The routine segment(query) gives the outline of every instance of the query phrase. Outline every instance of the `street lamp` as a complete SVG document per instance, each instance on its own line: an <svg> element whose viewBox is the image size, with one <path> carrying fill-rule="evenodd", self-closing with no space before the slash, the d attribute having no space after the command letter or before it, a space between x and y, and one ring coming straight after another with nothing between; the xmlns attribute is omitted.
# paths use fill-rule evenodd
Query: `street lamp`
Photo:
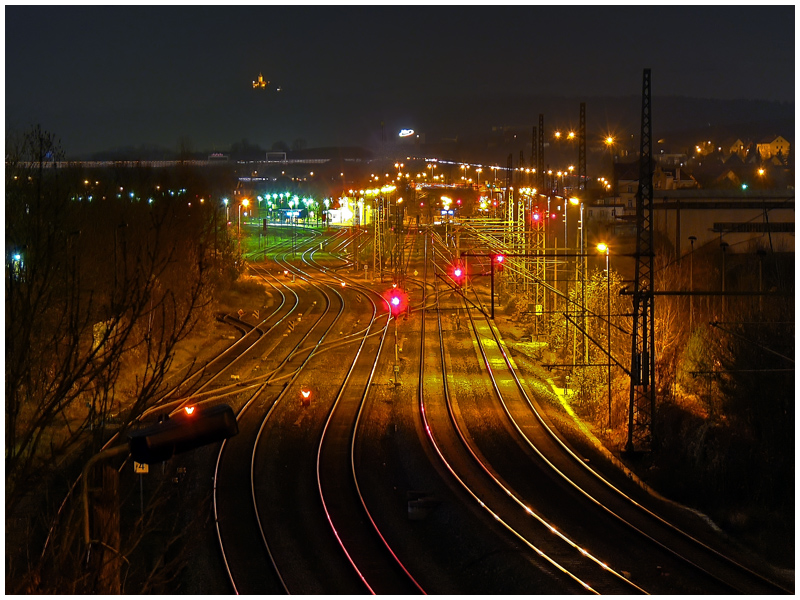
<svg viewBox="0 0 800 600"><path fill-rule="evenodd" d="M569 251L568 242L568 218L567 220L568 206L570 205L577 206L581 204L580 200L576 197L571 197L567 200L565 196L564 201L564 212L565 234L565 242L564 246L565 253L565 257L568 261L568 256Z"/></svg>
<svg viewBox="0 0 800 600"><path fill-rule="evenodd" d="M288 204L290 208L289 215L292 225L292 251L293 257L295 256L296 246L296 227L294 215L294 206L297 200L296 195L294 198L289 200Z"/></svg>
<svg viewBox="0 0 800 600"><path fill-rule="evenodd" d="M691 244L690 261L690 292L692 292L690 296L690 327L689 332L691 336L693 330L693 263L693 259L694 243L697 239L696 236L688 236Z"/></svg>
<svg viewBox="0 0 800 600"><path fill-rule="evenodd" d="M614 177L614 164L613 145L615 141L613 136L608 135L604 141L609 151L610 156L611 160L611 181Z"/></svg>
<svg viewBox="0 0 800 600"><path fill-rule="evenodd" d="M759 293L763 292L763 259L766 254L766 250L760 247L757 251L757 255L759 256ZM763 306L763 297L759 294L759 318L762 318Z"/></svg>
<svg viewBox="0 0 800 600"><path fill-rule="evenodd" d="M239 240L238 242L240 250L241 247L241 210L243 205L246 209L249 204L249 199L244 198L238 206L238 235Z"/></svg>
<svg viewBox="0 0 800 600"><path fill-rule="evenodd" d="M722 275L721 273L722 281L722 312L724 313L726 309L725 283L725 265L726 251L729 244L723 240L720 244L722 251Z"/></svg>
<svg viewBox="0 0 800 600"><path fill-rule="evenodd" d="M607 374L608 382L608 429L611 429L612 396L611 385L611 314L610 291L610 272L609 263L610 249L608 245L600 242L597 246L597 250L602 253L605 253L606 259L607 298L607 352L608 370Z"/></svg>

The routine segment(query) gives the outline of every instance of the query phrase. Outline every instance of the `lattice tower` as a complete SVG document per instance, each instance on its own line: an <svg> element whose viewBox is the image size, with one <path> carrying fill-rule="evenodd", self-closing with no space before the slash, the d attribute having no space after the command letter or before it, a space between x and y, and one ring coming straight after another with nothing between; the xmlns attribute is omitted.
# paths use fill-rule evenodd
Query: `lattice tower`
<svg viewBox="0 0 800 600"><path fill-rule="evenodd" d="M635 286L633 294L633 315L630 393L627 452L651 449L653 438L652 420L655 407L655 379L653 287L653 188L651 99L650 69L645 69L643 75L641 134L641 149L639 179L636 197L636 226L637 236L635 256Z"/></svg>
<svg viewBox="0 0 800 600"><path fill-rule="evenodd" d="M376 208L376 213L374 217L374 230L375 234L374 245L373 270L382 278L382 274L385 257L385 238L386 218L385 213L386 199L382 197L378 197L375 202Z"/></svg>
<svg viewBox="0 0 800 600"><path fill-rule="evenodd" d="M536 334L544 333L547 307L546 302L547 291L545 286L546 278L546 220L547 216L543 206L533 206L531 213L531 249L530 253L534 255L533 274L535 279L534 294ZM532 215L538 215L539 219L534 219Z"/></svg>

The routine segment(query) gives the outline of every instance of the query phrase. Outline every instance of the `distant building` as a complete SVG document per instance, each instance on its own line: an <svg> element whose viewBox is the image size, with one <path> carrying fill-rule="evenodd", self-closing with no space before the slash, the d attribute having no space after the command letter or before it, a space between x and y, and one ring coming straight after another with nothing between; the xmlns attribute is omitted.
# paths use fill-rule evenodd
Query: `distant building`
<svg viewBox="0 0 800 600"><path fill-rule="evenodd" d="M790 143L783 137L779 135L770 138L766 138L759 142L756 146L762 160L767 160L772 157L780 154L784 157L788 157L790 152Z"/></svg>
<svg viewBox="0 0 800 600"><path fill-rule="evenodd" d="M794 190L744 190L740 188L728 190L676 190L655 192L653 199L653 228L673 243L676 257L686 254L692 247L688 236L695 236L697 246L727 242L731 252L752 252L759 247L774 247L777 251L794 252Z"/></svg>
<svg viewBox="0 0 800 600"><path fill-rule="evenodd" d="M703 166L694 168L691 174L679 167L670 168L663 165L654 165L653 180L654 217L653 228L673 243L677 257L685 253L689 246L688 236L693 235L701 244L727 240L733 252L748 252L758 246L770 245L781 251L794 252L794 194L791 170L778 161L777 165L770 161L756 163L744 160L735 152L724 163L716 160L704 162ZM636 195L638 191L639 163L635 161L630 163L615 163L613 184L614 194L593 204L590 217L607 223L612 222L616 234L635 235ZM754 146L750 159L759 154Z"/></svg>
<svg viewBox="0 0 800 600"><path fill-rule="evenodd" d="M693 176L679 166L674 168L667 168L657 165L653 177L653 187L657 190L669 190L695 188L698 187L698 183Z"/></svg>
<svg viewBox="0 0 800 600"><path fill-rule="evenodd" d="M746 155L746 150L748 145L740 138L738 138L728 146L727 150L729 155L736 155L740 157L738 158L744 159Z"/></svg>
<svg viewBox="0 0 800 600"><path fill-rule="evenodd" d="M661 165L682 167L688 163L688 157L686 153L682 152L672 152L661 150L661 152L654 155L657 161Z"/></svg>
<svg viewBox="0 0 800 600"><path fill-rule="evenodd" d="M612 183L612 190L616 192L617 202L628 210L635 210L635 199L638 188L639 172L640 165L638 161L624 163L620 162L614 162L614 167Z"/></svg>
<svg viewBox="0 0 800 600"><path fill-rule="evenodd" d="M259 72L258 80L252 82L252 87L255 89L265 89L266 87L269 83L269 81L264 80L263 75Z"/></svg>

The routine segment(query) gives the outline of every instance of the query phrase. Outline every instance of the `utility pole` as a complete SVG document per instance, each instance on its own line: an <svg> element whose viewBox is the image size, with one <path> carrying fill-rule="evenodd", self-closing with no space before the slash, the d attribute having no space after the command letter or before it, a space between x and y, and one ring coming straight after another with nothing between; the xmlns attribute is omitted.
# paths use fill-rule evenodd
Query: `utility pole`
<svg viewBox="0 0 800 600"><path fill-rule="evenodd" d="M586 183L586 106L582 101L580 108L578 138L578 187L580 191L581 205L581 248L578 253L585 253L585 244L588 240L585 234L586 228L584 221L584 204L586 200L585 189ZM588 328L585 295L585 279L587 268L587 260L584 256L582 263L581 299L582 313L583 339L585 363L589 364L589 345L586 336L586 332Z"/></svg>
<svg viewBox="0 0 800 600"><path fill-rule="evenodd" d="M540 326L543 333L546 310L546 299L547 293L546 284L547 280L546 265L546 221L549 217L544 210L540 211L538 205L532 208L531 225L533 242L531 250L534 255L534 274L536 281L534 290L535 298L535 319L537 339L540 332Z"/></svg>
<svg viewBox="0 0 800 600"><path fill-rule="evenodd" d="M382 195L375 199L375 213L373 219L374 232L373 257L373 276L378 273L382 282L382 272L384 252L385 226L385 199Z"/></svg>
<svg viewBox="0 0 800 600"><path fill-rule="evenodd" d="M356 200L357 194L354 194L354 199L353 216L351 230L351 244L354 268L357 274L359 268L358 259L358 237L359 211L358 201Z"/></svg>
<svg viewBox="0 0 800 600"><path fill-rule="evenodd" d="M610 430L612 426L612 389L611 368L612 364L611 357L611 311L610 288L610 249L606 246L606 269L607 291L607 348L608 354L607 359L608 365L607 370L608 392L608 429Z"/></svg>
<svg viewBox="0 0 800 600"><path fill-rule="evenodd" d="M579 188L585 191L586 181L586 126L585 103L580 103L580 117L578 137L578 146L579 150L578 159L578 168Z"/></svg>
<svg viewBox="0 0 800 600"><path fill-rule="evenodd" d="M538 139L536 155L536 164L538 185L537 186L540 192L544 190L544 114L539 114L538 135Z"/></svg>

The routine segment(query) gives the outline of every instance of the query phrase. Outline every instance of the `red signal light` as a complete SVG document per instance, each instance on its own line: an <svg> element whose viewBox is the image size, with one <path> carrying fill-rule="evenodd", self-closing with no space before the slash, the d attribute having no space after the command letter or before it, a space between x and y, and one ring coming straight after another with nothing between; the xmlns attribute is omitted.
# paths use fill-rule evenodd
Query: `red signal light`
<svg viewBox="0 0 800 600"><path fill-rule="evenodd" d="M452 273L452 277L458 287L463 286L465 278L465 269L460 265L455 265Z"/></svg>
<svg viewBox="0 0 800 600"><path fill-rule="evenodd" d="M539 221L540 219L540 214L537 212L533 214L533 220L535 221Z"/></svg>
<svg viewBox="0 0 800 600"><path fill-rule="evenodd" d="M184 410L187 415L192 415L195 411L195 407L193 406L188 406L184 407Z"/></svg>
<svg viewBox="0 0 800 600"><path fill-rule="evenodd" d="M393 287L388 293L387 299L392 316L396 316L406 308L407 304L407 296L403 290L396 287Z"/></svg>

